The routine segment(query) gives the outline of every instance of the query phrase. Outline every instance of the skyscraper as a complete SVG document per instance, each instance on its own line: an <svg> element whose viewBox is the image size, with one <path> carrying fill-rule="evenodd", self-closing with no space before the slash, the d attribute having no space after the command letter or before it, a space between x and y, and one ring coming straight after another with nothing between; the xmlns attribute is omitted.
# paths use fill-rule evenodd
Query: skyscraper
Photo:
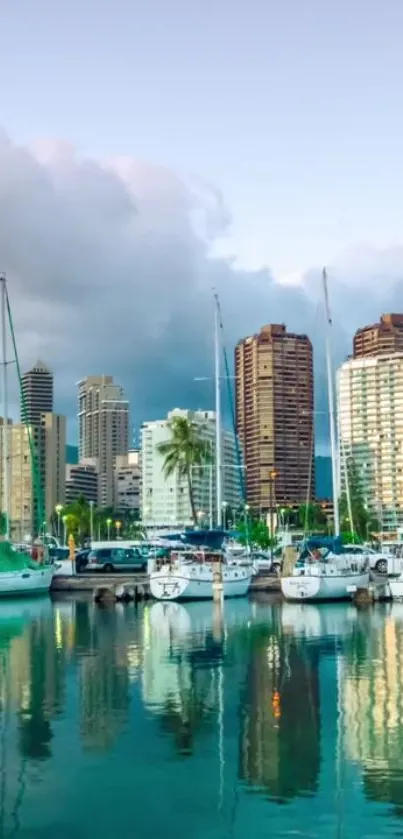
<svg viewBox="0 0 403 839"><path fill-rule="evenodd" d="M383 530L394 530L403 523L403 392L403 352L387 356L383 355L347 360L338 371L338 408L341 456L340 460L342 489L345 485L345 464L354 465L366 505L380 523Z"/></svg>
<svg viewBox="0 0 403 839"><path fill-rule="evenodd" d="M99 477L98 490L98 502L100 506L111 507L114 503L114 473L116 457L120 455L127 455L129 446L129 401L125 399L123 389L113 382L113 376L89 376L78 383L79 459L90 459L97 467Z"/></svg>
<svg viewBox="0 0 403 839"><path fill-rule="evenodd" d="M236 419L237 431L243 452L246 480L246 491L248 503L255 509L265 513L280 505L303 503L314 495L315 482L314 467L314 416L313 351L308 335L287 333L285 325L271 324L263 327L258 334L243 339L237 344L235 353L236 391Z"/></svg>
<svg viewBox="0 0 403 839"><path fill-rule="evenodd" d="M53 375L43 362L38 360L32 369L26 372L22 377L22 393L20 409L21 417L21 421L30 424L40 424L41 420L41 414L45 412L49 413L53 411Z"/></svg>
<svg viewBox="0 0 403 839"><path fill-rule="evenodd" d="M184 409L174 409L165 419L144 423L141 432L142 520L148 526L168 527L188 525L192 523L192 513L187 482L186 478L175 473L168 477L163 473L164 458L158 451L158 444L169 441L171 437L169 423L176 416L185 417L197 426L199 436L211 445L212 462L205 465L194 466L192 470L192 478L194 501L201 525L205 526L216 521L215 429L216 425L215 411L192 411ZM233 511L238 508L241 501L239 468L236 459L234 433L223 429L222 434L222 503Z"/></svg>
<svg viewBox="0 0 403 839"><path fill-rule="evenodd" d="M355 332L353 343L353 354L355 358L370 356L386 355L396 352L403 352L403 314L383 314L379 322L359 329Z"/></svg>

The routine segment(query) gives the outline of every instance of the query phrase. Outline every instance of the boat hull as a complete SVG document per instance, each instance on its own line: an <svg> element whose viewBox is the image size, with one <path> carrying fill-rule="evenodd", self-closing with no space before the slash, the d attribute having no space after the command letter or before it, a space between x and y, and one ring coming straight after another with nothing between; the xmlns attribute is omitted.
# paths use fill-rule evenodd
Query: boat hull
<svg viewBox="0 0 403 839"><path fill-rule="evenodd" d="M392 599L403 600L403 579L398 578L396 579L389 579L389 586Z"/></svg>
<svg viewBox="0 0 403 839"><path fill-rule="evenodd" d="M213 585L213 575L204 571L200 574L188 575L180 570L171 572L163 571L150 574L150 590L153 597L158 600L206 600L213 599L214 592ZM222 593L224 598L247 596L252 578L251 572L239 568L236 572L224 572L222 584Z"/></svg>
<svg viewBox="0 0 403 839"><path fill-rule="evenodd" d="M49 591L53 575L53 567L45 567L37 570L27 568L21 571L5 572L0 572L0 598L24 596L32 596L42 594Z"/></svg>
<svg viewBox="0 0 403 839"><path fill-rule="evenodd" d="M298 575L281 578L281 590L283 595L287 600L294 601L326 601L349 600L356 589L361 588L367 588L369 584L369 574L365 572L358 574L348 574L327 576L323 575Z"/></svg>

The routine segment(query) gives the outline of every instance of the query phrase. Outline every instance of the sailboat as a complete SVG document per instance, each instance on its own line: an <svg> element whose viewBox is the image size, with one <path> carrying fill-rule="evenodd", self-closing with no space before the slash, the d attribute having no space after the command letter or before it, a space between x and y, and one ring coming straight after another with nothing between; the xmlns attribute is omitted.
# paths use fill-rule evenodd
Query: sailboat
<svg viewBox="0 0 403 839"><path fill-rule="evenodd" d="M335 533L333 539L325 538L307 540L303 545L297 562L287 570L287 574L281 577L281 588L283 596L288 600L299 601L322 601L351 599L356 590L369 587L369 562L367 557L345 552L340 539L340 527L338 503L338 492L334 395L334 387L330 339L331 320L328 293L326 269L323 269L323 287L327 328L326 345L327 374L332 470L332 480L334 511L334 523ZM351 520L351 505L349 501L349 510ZM347 495L349 500L349 489L347 485Z"/></svg>
<svg viewBox="0 0 403 839"><path fill-rule="evenodd" d="M3 412L2 439L3 508L4 533L0 538L0 598L15 596L36 595L49 591L55 567L45 562L34 562L29 555L15 550L10 539L10 529L9 442L8 403L7 358L7 319L9 325L19 380L21 386L21 378L5 275L0 277L2 349L2 368ZM29 427L26 428L30 443L31 457L34 458L33 443L30 436L31 432ZM32 461L33 472L36 464Z"/></svg>
<svg viewBox="0 0 403 839"><path fill-rule="evenodd" d="M240 566L231 565L226 562L224 554L213 556L201 551L183 554L179 552L163 563L160 569L150 574L150 590L153 597L158 600L201 600L212 599L218 590L224 598L246 596L249 590L253 574L253 565L250 563ZM216 516L218 528L222 528L222 456L221 423L220 364L220 310L218 297L215 293L215 392L216 432Z"/></svg>

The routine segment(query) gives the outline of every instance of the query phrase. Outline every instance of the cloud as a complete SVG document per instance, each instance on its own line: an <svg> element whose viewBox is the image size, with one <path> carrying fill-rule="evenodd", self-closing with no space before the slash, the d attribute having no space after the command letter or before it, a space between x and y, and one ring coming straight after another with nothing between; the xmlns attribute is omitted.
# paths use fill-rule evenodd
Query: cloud
<svg viewBox="0 0 403 839"><path fill-rule="evenodd" d="M313 268L302 274L299 284L276 282L267 267L257 271L238 270L235 259L215 256L214 242L227 231L231 218L219 189L195 177L184 179L169 170L127 158L101 161L82 158L66 142L45 142L31 148L16 146L4 132L0 137L0 269L7 273L22 367L26 367L40 357L50 365L56 376L57 409L75 417L75 381L88 374L110 373L123 384L132 404L132 421L137 428L144 419L159 417L175 405L212 406L213 383L196 383L193 378L212 374L212 287L219 292L224 316L227 346L231 359L236 339L257 330L266 322L285 322L290 329L309 332L317 348L318 404L324 404L323 369L323 320L318 308L320 271ZM403 249L396 248L383 254L368 250L344 256L330 266L332 304L334 308L336 360L340 361L349 350L352 331L360 324L376 319L382 310L399 307L403 273Z"/></svg>

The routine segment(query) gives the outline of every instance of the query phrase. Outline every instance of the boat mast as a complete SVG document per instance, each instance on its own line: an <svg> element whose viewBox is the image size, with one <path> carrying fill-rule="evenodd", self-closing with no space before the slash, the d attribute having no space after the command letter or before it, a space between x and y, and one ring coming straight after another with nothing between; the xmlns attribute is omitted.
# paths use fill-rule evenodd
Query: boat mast
<svg viewBox="0 0 403 839"><path fill-rule="evenodd" d="M216 520L218 529L222 526L222 448L221 425L221 410L220 387L220 316L218 295L214 292L215 308L215 323L214 346L215 397L215 407L216 421L215 425L216 439L215 438L216 460Z"/></svg>
<svg viewBox="0 0 403 839"><path fill-rule="evenodd" d="M3 399L3 428L2 451L3 492L3 497L2 501L4 508L2 512L5 517L5 535L7 540L9 537L9 483L8 420L8 393L7 370L7 341L6 318L7 299L6 278L4 274L0 276L1 290L1 318L2 340L2 377Z"/></svg>
<svg viewBox="0 0 403 839"><path fill-rule="evenodd" d="M333 367L331 345L331 332L332 324L329 301L326 269L324 268L322 273L325 308L326 322L326 353L327 375L328 394L329 416L332 469L332 482L334 513L334 528L335 536L340 536L340 527L338 501L337 457L336 433L335 424L334 389Z"/></svg>

